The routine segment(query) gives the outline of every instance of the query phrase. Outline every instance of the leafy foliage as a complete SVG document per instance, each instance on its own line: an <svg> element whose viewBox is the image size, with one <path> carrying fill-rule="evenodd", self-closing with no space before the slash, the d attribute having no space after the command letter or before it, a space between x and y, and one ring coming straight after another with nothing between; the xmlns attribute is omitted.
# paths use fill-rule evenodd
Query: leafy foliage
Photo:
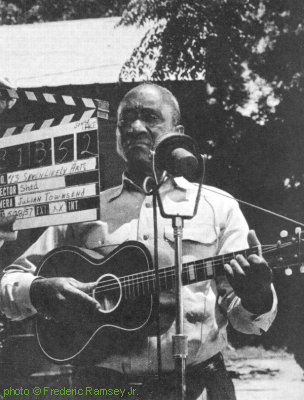
<svg viewBox="0 0 304 400"><path fill-rule="evenodd" d="M206 82L213 93L212 100L223 104L225 109L234 108L241 104L246 96L244 84L242 62L250 56L252 47L263 34L263 23L256 17L259 1L244 2L224 1L201 1L191 0L186 2L178 0L168 1L156 0L152 2L144 1L131 1L122 17L122 23L126 25L133 23L144 24L149 20L155 22L143 40L141 44L133 53L130 59L125 65L120 75L123 81L133 79L157 80L174 79L202 79Z"/></svg>
<svg viewBox="0 0 304 400"><path fill-rule="evenodd" d="M124 8L127 4L129 0L8 0L10 1L0 0L0 24L15 24L39 22L51 21L68 20L88 18L97 18L102 17L117 16L121 15Z"/></svg>
<svg viewBox="0 0 304 400"><path fill-rule="evenodd" d="M251 59L252 69L270 84L275 95L280 100L275 113L268 113L268 121L267 128L276 132L284 140L285 151L289 156L285 160L285 188L290 191L298 191L304 182L304 166L303 155L304 147L303 134L304 120L303 115L304 95L304 4L300 0L281 1L265 3L265 11L262 17L264 23L266 34L260 47ZM260 112L264 112L267 107L267 98L263 97L260 100Z"/></svg>

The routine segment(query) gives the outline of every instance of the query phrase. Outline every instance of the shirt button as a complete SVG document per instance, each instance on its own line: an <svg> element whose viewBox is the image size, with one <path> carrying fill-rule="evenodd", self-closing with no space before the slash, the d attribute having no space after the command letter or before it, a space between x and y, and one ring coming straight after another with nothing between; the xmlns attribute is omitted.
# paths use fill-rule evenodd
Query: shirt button
<svg viewBox="0 0 304 400"><path fill-rule="evenodd" d="M150 208L152 205L150 203L146 203L146 208Z"/></svg>
<svg viewBox="0 0 304 400"><path fill-rule="evenodd" d="M148 240L149 239L149 235L144 235L143 238L144 240Z"/></svg>

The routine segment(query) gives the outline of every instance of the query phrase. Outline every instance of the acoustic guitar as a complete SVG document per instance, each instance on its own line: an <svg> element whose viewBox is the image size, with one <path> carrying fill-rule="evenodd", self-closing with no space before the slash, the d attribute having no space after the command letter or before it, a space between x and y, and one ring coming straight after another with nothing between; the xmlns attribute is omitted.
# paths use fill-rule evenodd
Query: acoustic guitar
<svg viewBox="0 0 304 400"><path fill-rule="evenodd" d="M99 282L92 295L101 305L104 312L98 312L90 322L85 324L78 320L74 325L68 322L57 322L42 315L37 314L36 321L36 334L39 345L43 353L51 362L62 363L96 361L106 357L110 354L121 354L139 350L147 336L155 334L154 302L156 290L156 276L150 252L142 243L135 241L127 241L118 247L105 258L95 257L76 247L68 246L57 248L46 255L36 273L40 276L48 278L55 277L71 277L83 282ZM183 264L182 281L184 286L214 278L225 274L224 264L229 262L238 254L243 254L246 258L251 254L259 254L258 247L199 260ZM286 274L290 274L290 267L300 266L300 272L304 272L303 259L301 255L302 240L300 233L293 238L280 241L275 245L263 246L263 255L271 269L275 271L284 269ZM168 266L159 270L159 291L161 292L160 303L162 318L162 333L166 331L172 324L174 320L174 295L172 290L175 284L175 266Z"/></svg>

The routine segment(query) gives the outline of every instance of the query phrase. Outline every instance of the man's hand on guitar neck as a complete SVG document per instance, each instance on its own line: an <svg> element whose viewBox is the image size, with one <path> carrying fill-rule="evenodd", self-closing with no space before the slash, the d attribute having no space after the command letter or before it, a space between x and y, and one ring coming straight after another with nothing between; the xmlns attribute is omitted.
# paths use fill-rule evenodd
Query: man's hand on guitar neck
<svg viewBox="0 0 304 400"><path fill-rule="evenodd" d="M30 295L31 301L34 307L48 318L49 317L58 322L60 321L73 322L91 322L95 313L98 312L101 306L94 298L89 295L97 285L97 283L83 283L78 281L73 278L39 278L34 280L30 289Z"/></svg>
<svg viewBox="0 0 304 400"><path fill-rule="evenodd" d="M242 304L245 309L254 314L262 314L271 310L273 298L271 289L272 273L263 257L253 254L246 259L243 255L239 254L228 264L225 265L225 269L227 273L227 277L230 284L233 288L237 296L241 298ZM253 230L248 233L248 243L251 248L261 245L260 244L254 231Z"/></svg>

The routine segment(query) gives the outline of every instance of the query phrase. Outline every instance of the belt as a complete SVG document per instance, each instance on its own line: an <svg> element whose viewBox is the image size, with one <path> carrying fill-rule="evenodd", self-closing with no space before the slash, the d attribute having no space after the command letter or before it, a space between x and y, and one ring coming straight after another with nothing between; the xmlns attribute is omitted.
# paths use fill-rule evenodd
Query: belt
<svg viewBox="0 0 304 400"><path fill-rule="evenodd" d="M132 375L127 375L125 376L129 384L135 386L143 386L147 384L156 383L159 381L164 381L176 378L175 377L175 371L170 371L168 372L166 371L161 374L161 378L158 374ZM198 373L203 374L207 374L217 370L218 366L223 366L224 364L222 353L219 352L207 360L193 366L186 367L186 374L194 374Z"/></svg>

